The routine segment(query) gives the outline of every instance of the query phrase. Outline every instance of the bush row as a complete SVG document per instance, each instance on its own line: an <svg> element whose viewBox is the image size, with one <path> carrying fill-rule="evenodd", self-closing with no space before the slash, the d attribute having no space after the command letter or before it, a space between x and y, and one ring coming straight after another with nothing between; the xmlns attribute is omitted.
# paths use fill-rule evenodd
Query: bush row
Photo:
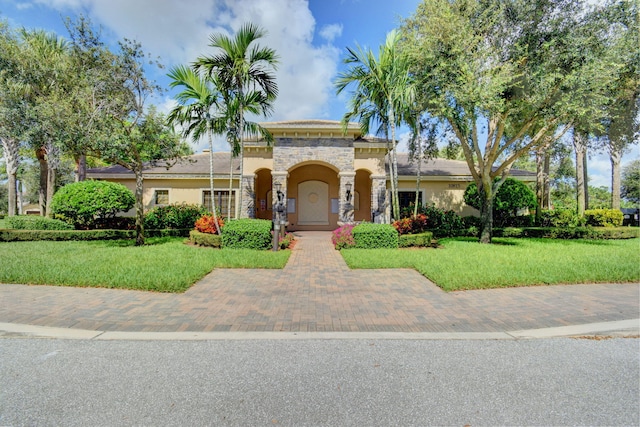
<svg viewBox="0 0 640 427"><path fill-rule="evenodd" d="M39 216L33 216L21 215L19 216L11 216L6 218L5 222L8 228L20 230L74 230L73 226L63 221Z"/></svg>
<svg viewBox="0 0 640 427"><path fill-rule="evenodd" d="M640 228L632 227L606 227L596 228L588 226L586 227L542 227L520 228L515 227L501 228L494 229L494 237L523 237L544 238L567 239L623 239L636 238L640 237Z"/></svg>
<svg viewBox="0 0 640 427"><path fill-rule="evenodd" d="M56 241L75 241L126 239L130 239L135 238L135 231L131 230L117 230L113 229L93 230L37 230L15 229L0 229L0 241L10 242L11 241L39 241L43 240ZM160 230L145 230L146 237L185 237L189 235L189 229L162 229Z"/></svg>
<svg viewBox="0 0 640 427"><path fill-rule="evenodd" d="M222 230L222 243L225 248L232 248L237 249L241 248L252 249L267 249L271 247L272 240L272 236L271 232L272 224L271 220L249 219L236 219L227 221Z"/></svg>

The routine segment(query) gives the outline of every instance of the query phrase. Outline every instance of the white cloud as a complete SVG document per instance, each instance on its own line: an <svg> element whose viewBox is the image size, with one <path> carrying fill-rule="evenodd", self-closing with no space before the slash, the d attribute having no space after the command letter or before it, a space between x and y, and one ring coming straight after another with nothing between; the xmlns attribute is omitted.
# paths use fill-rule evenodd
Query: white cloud
<svg viewBox="0 0 640 427"><path fill-rule="evenodd" d="M342 35L343 28L342 24L329 24L331 25L326 25L320 30L319 35L327 41L331 43L336 38Z"/></svg>
<svg viewBox="0 0 640 427"><path fill-rule="evenodd" d="M175 0L47 0L35 0L39 3L65 13L70 11L88 14L95 23L103 26L119 38L126 37L141 42L145 50L158 57L168 66L191 62L199 55L212 52L208 47L209 35L215 32L234 33L243 23L252 22L267 30L267 36L259 40L260 45L268 46L276 50L280 58L280 64L276 74L279 87L279 96L275 103L274 115L269 120L313 118L326 118L329 114L328 102L334 91L332 81L336 73L340 51L329 42L341 32L342 27L335 25L325 26L321 32L328 43L322 46L312 45L316 22L305 0L199 0L188 4Z"/></svg>
<svg viewBox="0 0 640 427"><path fill-rule="evenodd" d="M25 2L20 2L15 5L15 6L17 10L27 10L32 8L34 4Z"/></svg>

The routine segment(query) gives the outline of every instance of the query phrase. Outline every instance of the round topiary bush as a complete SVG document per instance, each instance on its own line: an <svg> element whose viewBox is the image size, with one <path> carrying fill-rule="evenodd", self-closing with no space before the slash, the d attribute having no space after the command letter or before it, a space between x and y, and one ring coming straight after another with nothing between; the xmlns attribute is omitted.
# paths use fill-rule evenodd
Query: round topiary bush
<svg viewBox="0 0 640 427"><path fill-rule="evenodd" d="M511 221L516 218L518 210L527 208L531 209L537 206L535 194L524 182L508 177L498 190L494 200L493 213L494 225L499 227L511 225ZM477 185L473 182L465 189L464 200L466 204L479 210L481 209L481 200Z"/></svg>
<svg viewBox="0 0 640 427"><path fill-rule="evenodd" d="M68 184L59 189L52 198L52 211L55 217L63 219L78 228L95 228L96 222L115 217L117 213L130 210L135 205L135 198L133 194L128 188L121 184L104 181L96 181L90 180Z"/></svg>

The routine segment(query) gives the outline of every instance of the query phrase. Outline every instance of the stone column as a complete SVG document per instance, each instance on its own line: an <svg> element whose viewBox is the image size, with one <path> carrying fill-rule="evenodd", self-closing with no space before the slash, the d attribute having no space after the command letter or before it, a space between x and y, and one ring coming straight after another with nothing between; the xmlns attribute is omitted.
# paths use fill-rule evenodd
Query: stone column
<svg viewBox="0 0 640 427"><path fill-rule="evenodd" d="M339 195L339 225L346 223L354 223L354 204L353 206L355 190L355 172L351 171L346 172L341 172L338 174L340 182ZM351 185L350 194L350 200L347 202L347 184Z"/></svg>
<svg viewBox="0 0 640 427"><path fill-rule="evenodd" d="M276 220L287 222L287 191L288 171L272 171L272 205L273 221L278 221ZM276 183L280 183L280 190L283 195L283 199L284 211L278 216L276 209L278 202Z"/></svg>
<svg viewBox="0 0 640 427"><path fill-rule="evenodd" d="M256 177L255 173L250 175L242 175L241 185L242 197L242 206L240 207L241 211L240 210L239 218L255 218L255 183Z"/></svg>
<svg viewBox="0 0 640 427"><path fill-rule="evenodd" d="M372 222L377 223L390 223L389 214L389 205L387 197L386 180L386 175L371 175L371 206Z"/></svg>

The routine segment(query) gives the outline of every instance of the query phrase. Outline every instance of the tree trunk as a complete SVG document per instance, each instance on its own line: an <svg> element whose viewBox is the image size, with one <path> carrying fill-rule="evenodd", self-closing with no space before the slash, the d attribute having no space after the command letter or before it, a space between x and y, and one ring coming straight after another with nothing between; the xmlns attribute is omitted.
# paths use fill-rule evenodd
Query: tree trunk
<svg viewBox="0 0 640 427"><path fill-rule="evenodd" d="M542 211L544 204L545 187L544 170L545 151L540 146L536 151L536 196L537 206L536 210L535 219L536 224L540 224L542 216Z"/></svg>
<svg viewBox="0 0 640 427"><path fill-rule="evenodd" d="M86 174L87 166L86 161L86 157L85 153L75 157L76 163L76 168L75 181L78 182L86 180Z"/></svg>
<svg viewBox="0 0 640 427"><path fill-rule="evenodd" d="M396 140L395 136L396 130L394 109L390 106L389 111L389 118L391 129L391 142L392 146L391 157L391 162L393 166L391 171L392 179L392 208L394 219L397 220L400 218L398 190L397 153ZM389 98L389 105L392 105L392 100Z"/></svg>
<svg viewBox="0 0 640 427"><path fill-rule="evenodd" d="M39 187L38 193L39 195L39 207L41 216L45 216L46 210L47 179L48 171L47 173L48 167L44 148L41 147L36 150L36 156L38 160L40 168Z"/></svg>
<svg viewBox="0 0 640 427"><path fill-rule="evenodd" d="M230 158L230 162L229 183L229 191L228 196L227 205L228 219L232 218L231 203L231 197L233 186L233 147L231 147Z"/></svg>
<svg viewBox="0 0 640 427"><path fill-rule="evenodd" d="M21 181L17 181L17 205L18 203L17 210L18 208L17 214L22 216L23 212L23 199L22 195L23 191L22 183Z"/></svg>
<svg viewBox="0 0 640 427"><path fill-rule="evenodd" d="M421 178L421 171L422 153L422 149L421 144L422 143L418 142L419 146L418 145L419 153L418 164L416 180L416 193L415 198L414 211L413 213L414 217L417 216L419 201Z"/></svg>
<svg viewBox="0 0 640 427"><path fill-rule="evenodd" d="M576 189L577 211L578 217L583 217L586 206L584 188L585 190L584 179L584 155L586 148L584 138L578 131L574 130L573 141L576 159Z"/></svg>
<svg viewBox="0 0 640 427"><path fill-rule="evenodd" d="M134 167L134 172L136 180L135 197L135 221L136 241L135 245L138 246L144 245L144 215L143 192L143 177L142 168Z"/></svg>
<svg viewBox="0 0 640 427"><path fill-rule="evenodd" d="M46 206L45 215L50 218L52 215L51 205L56 186L56 174L59 164L59 149L50 141L46 144L45 148L47 163L47 176L46 199Z"/></svg>
<svg viewBox="0 0 640 427"><path fill-rule="evenodd" d="M543 204L544 208L549 210L553 207L551 205L550 188L550 182L549 178L550 174L550 153L546 150L544 157L544 183Z"/></svg>
<svg viewBox="0 0 640 427"><path fill-rule="evenodd" d="M481 226L479 242L485 244L490 244L492 241L493 213L493 204L494 200L491 187L491 182L487 183L483 183L481 187L478 189L481 200L481 213L480 211Z"/></svg>
<svg viewBox="0 0 640 427"><path fill-rule="evenodd" d="M210 177L210 195L212 214L214 218L215 227L218 235L222 234L221 233L219 225L215 206L214 183L214 161L213 148L212 135L211 130L208 131L209 149L209 153L210 169L209 173Z"/></svg>
<svg viewBox="0 0 640 427"><path fill-rule="evenodd" d="M50 218L52 215L52 211L51 206L52 200L55 190L56 173L56 169L52 166L52 162L50 161L48 162L47 175L46 200L46 205L45 216Z"/></svg>
<svg viewBox="0 0 640 427"><path fill-rule="evenodd" d="M0 140L4 153L6 167L8 178L7 187L8 185L8 216L12 216L16 215L17 199L17 189L16 185L17 179L17 173L19 165L19 144L14 140L6 138L0 138Z"/></svg>
<svg viewBox="0 0 640 427"><path fill-rule="evenodd" d="M584 192L585 202L584 207L585 205L585 210L589 209L589 203L588 170L588 163L587 148L585 144L585 150L583 156L583 171L584 177L583 175Z"/></svg>
<svg viewBox="0 0 640 427"><path fill-rule="evenodd" d="M621 175L620 166L622 154L621 151L615 148L610 151L610 158L612 169L612 181L611 208L619 210L621 205Z"/></svg>

